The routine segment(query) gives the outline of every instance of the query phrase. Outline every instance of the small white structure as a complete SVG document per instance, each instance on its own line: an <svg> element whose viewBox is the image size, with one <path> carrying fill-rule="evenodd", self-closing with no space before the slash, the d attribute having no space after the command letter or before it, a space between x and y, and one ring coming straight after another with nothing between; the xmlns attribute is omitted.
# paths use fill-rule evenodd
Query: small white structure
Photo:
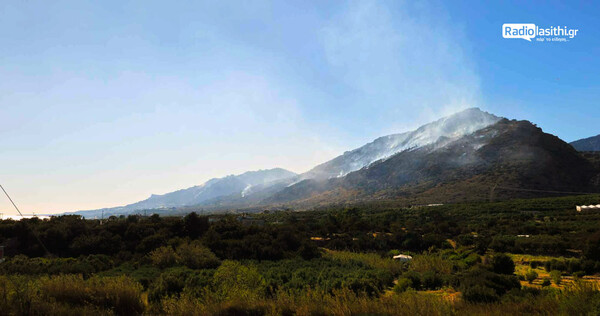
<svg viewBox="0 0 600 316"><path fill-rule="evenodd" d="M596 205L592 205L576 206L576 210L579 212L583 211L581 210L596 209L600 209L600 204Z"/></svg>
<svg viewBox="0 0 600 316"><path fill-rule="evenodd" d="M403 254L398 254L400 255L393 256L393 259L398 260L403 262L407 262L413 259L412 256Z"/></svg>

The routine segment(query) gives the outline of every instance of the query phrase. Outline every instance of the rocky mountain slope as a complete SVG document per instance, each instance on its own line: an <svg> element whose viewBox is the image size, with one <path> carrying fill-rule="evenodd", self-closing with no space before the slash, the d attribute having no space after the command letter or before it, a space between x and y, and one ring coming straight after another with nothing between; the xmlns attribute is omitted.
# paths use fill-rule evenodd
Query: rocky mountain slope
<svg viewBox="0 0 600 316"><path fill-rule="evenodd" d="M359 148L346 152L342 155L320 165L301 175L301 179L315 179L320 180L343 176L349 173L360 169L378 160L384 159L404 150L414 149L434 143L441 137L455 138L470 134L480 129L488 126L500 120L500 117L491 114L480 110L479 108L471 108L422 126L416 130L404 133L390 135L381 137Z"/></svg>
<svg viewBox="0 0 600 316"><path fill-rule="evenodd" d="M588 192L593 189L592 181L599 171L569 145L555 136L546 133L528 121L511 121L503 119L497 123L467 135L457 138L443 137L431 144L404 151L351 173L344 177L325 180L305 180L280 191L269 199L269 203L283 203L292 201L314 205L371 199L391 199L402 198L425 203L442 203L503 197L520 197L551 194L540 191Z"/></svg>

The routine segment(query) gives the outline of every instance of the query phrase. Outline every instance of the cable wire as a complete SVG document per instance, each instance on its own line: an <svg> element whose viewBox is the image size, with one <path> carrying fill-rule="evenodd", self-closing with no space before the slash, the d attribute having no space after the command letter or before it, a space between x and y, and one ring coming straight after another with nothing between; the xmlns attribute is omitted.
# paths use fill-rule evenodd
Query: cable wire
<svg viewBox="0 0 600 316"><path fill-rule="evenodd" d="M20 214L23 219L24 217L24 216L2 185L0 185L0 187L9 200L17 211ZM45 250L46 254L51 255L50 251L49 251L41 240L39 236L36 231L32 228L31 229L31 230L34 236L43 248Z"/></svg>

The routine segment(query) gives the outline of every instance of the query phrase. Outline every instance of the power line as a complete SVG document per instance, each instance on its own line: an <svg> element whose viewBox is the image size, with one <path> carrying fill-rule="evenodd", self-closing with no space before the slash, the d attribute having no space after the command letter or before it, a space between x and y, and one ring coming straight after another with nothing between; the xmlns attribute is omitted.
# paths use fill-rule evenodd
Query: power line
<svg viewBox="0 0 600 316"><path fill-rule="evenodd" d="M24 217L24 216L12 199L2 185L0 185L0 187L9 200L17 211L21 216L23 219ZM43 248L45 250L46 254L51 254L39 237L35 230L32 227L31 229L32 233ZM24 224L26 225L25 221Z"/></svg>

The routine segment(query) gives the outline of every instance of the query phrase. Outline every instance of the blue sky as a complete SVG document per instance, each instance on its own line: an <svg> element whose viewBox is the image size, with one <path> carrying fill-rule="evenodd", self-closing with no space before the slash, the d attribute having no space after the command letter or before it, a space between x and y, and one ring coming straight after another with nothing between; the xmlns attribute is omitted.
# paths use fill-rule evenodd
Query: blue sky
<svg viewBox="0 0 600 316"><path fill-rule="evenodd" d="M466 107L477 106L500 116L532 120L546 131L569 141L598 134L600 67L598 5L591 2L497 3L384 1L254 1L180 1L175 4L155 1L55 1L4 1L0 6L0 180L26 212L53 212L121 205L200 183L214 177L279 166L299 173L382 135L405 131ZM501 38L502 23L534 23L541 26L564 25L580 30L576 38L566 43L543 43ZM0 212L12 213L9 203L1 201Z"/></svg>

